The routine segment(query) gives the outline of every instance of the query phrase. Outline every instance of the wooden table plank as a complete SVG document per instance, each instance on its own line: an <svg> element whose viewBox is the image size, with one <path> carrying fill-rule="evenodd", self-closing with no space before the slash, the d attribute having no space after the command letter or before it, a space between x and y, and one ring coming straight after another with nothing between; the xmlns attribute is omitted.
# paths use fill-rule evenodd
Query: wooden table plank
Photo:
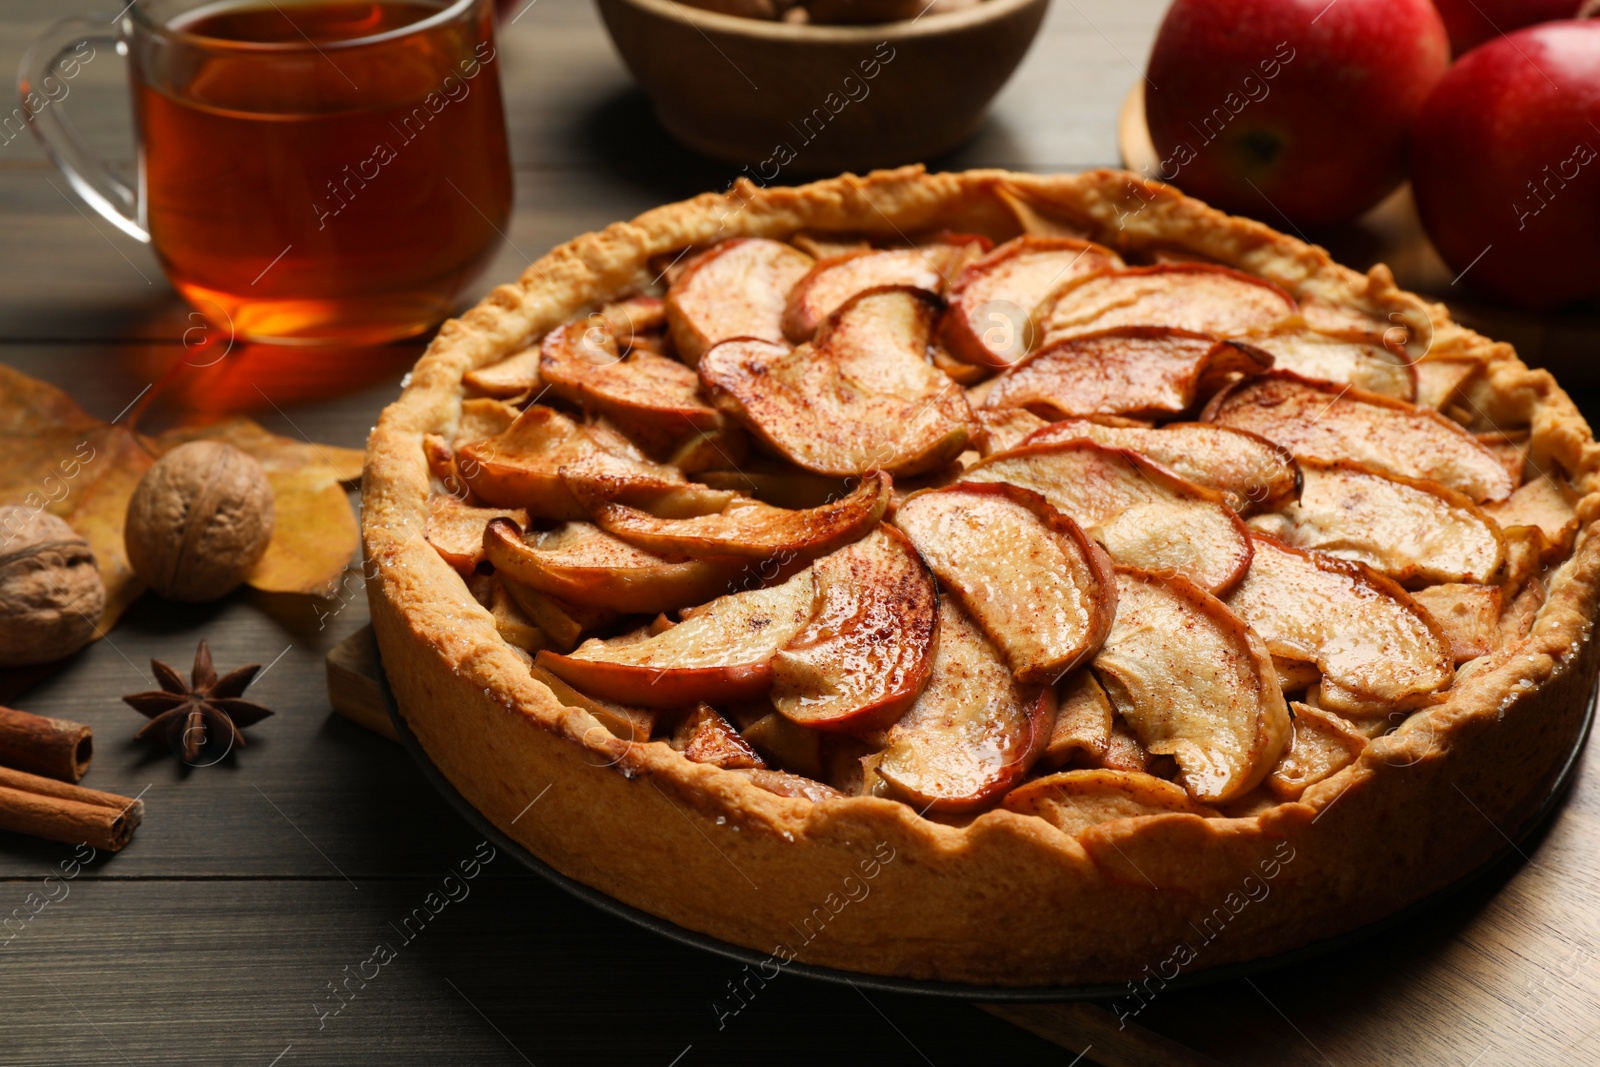
<svg viewBox="0 0 1600 1067"><path fill-rule="evenodd" d="M1045 1062L1062 1057L1054 1046L965 1004L859 991L781 976L747 994L739 1010L728 986L746 979L739 964L682 947L606 915L538 880L508 879L513 859L496 855L467 881L457 865L479 854L478 839L467 834L422 879L360 881L356 890L341 880L108 882L84 876L48 889L57 899L25 921L14 920L0 975L7 1016L0 1060L9 1065L219 1065L473 1064L488 1067L583 1063L692 1064L757 1061L764 1064L885 1063L965 1063ZM26 880L0 881L0 914L20 906L71 848L58 845ZM394 952L385 964L372 954L380 943Z"/></svg>

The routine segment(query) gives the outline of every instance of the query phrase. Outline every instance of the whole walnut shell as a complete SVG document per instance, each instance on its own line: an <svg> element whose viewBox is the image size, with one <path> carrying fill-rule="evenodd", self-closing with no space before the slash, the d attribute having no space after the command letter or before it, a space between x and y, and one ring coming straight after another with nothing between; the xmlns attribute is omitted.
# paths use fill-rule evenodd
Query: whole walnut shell
<svg viewBox="0 0 1600 1067"><path fill-rule="evenodd" d="M127 555L135 573L160 595L176 601L201 602L221 598L242 583L267 549L274 527L273 492L257 460L232 445L205 440L183 444L164 455L145 473L129 501L124 536Z"/></svg>
<svg viewBox="0 0 1600 1067"><path fill-rule="evenodd" d="M91 545L68 524L56 516L24 506L0 507L0 668L49 662L78 651L93 639L107 599Z"/></svg>

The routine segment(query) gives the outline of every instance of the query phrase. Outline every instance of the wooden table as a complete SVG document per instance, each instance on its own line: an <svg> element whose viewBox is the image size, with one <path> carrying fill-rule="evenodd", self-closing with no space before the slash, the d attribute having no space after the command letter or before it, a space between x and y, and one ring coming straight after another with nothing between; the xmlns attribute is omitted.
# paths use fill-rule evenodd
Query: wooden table
<svg viewBox="0 0 1600 1067"><path fill-rule="evenodd" d="M766 1062L992 1063L1021 1058L1108 1063L1593 1063L1599 1056L1600 915L1594 886L1600 789L1588 775L1548 834L1524 848L1531 860L1370 949L1340 955L1319 968L1158 999L1125 1030L1100 1006L978 1008L785 980L721 1023L714 1009L738 968L636 930L568 898L500 857L452 904L337 1012L332 991L380 941L399 944L394 928L478 842L395 746L329 714L322 656L366 621L361 597L322 602L241 593L215 606L138 603L113 634L14 702L26 709L85 721L96 729L98 754L86 785L145 798L148 819L125 854L92 864L61 899L13 927L0 953L0 1063L18 1064L580 1063L696 1064L759 1055ZM538 0L514 11L501 41L517 180L517 214L484 290L565 237L726 182L734 172L679 150L656 128L585 0ZM190 320L148 252L81 208L30 138L0 144L0 361L65 386L96 415L112 418L186 351ZM1035 47L977 138L941 165L1053 170L1116 163L1116 110L1141 65L1164 0L1058 0ZM277 432L358 447L419 349L397 345L336 360L268 366L248 357L175 393L191 409L250 411ZM128 739L142 720L117 698L147 687L150 656L185 666L203 635L221 664L271 663L251 695L279 711L225 764L193 771ZM93 143L124 165L131 157L121 61L107 54L84 69L65 105ZM20 907L72 848L0 835L0 918ZM1572 365L1591 323L1487 314L1530 356ZM25 44L50 20L89 5L0 0L0 70L14 70ZM1383 217L1332 237L1353 263L1397 242ZM1438 286L1438 265L1412 241L1400 257L1415 284Z"/></svg>

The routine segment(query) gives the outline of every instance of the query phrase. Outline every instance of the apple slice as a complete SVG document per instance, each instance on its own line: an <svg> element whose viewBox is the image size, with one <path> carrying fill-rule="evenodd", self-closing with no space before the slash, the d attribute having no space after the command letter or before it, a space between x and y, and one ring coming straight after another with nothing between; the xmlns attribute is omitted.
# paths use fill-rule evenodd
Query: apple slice
<svg viewBox="0 0 1600 1067"><path fill-rule="evenodd" d="M568 523L553 531L524 533L514 521L502 518L489 522L481 538L483 554L496 570L526 585L565 600L607 608L625 614L654 614L702 603L730 590L750 566L749 560L736 558L673 560L636 547L585 522Z"/></svg>
<svg viewBox="0 0 1600 1067"><path fill-rule="evenodd" d="M1580 520L1575 508L1577 496L1567 483L1547 472L1520 486L1505 501L1487 505L1485 511L1502 527L1527 526L1540 530L1545 542L1544 557L1550 561L1564 557L1572 550L1580 525Z"/></svg>
<svg viewBox="0 0 1600 1067"><path fill-rule="evenodd" d="M732 338L754 338L771 342L784 342L782 322L788 292L815 264L811 257L786 243L760 238L736 238L722 242L696 258L671 285L665 302L666 318L678 355L691 366L697 365L702 355L713 345Z"/></svg>
<svg viewBox="0 0 1600 1067"><path fill-rule="evenodd" d="M547 686L557 701L565 706L579 708L592 714L608 732L623 740L644 743L649 741L661 714L658 710L632 707L607 701L602 701L578 692L558 677L542 667L535 665L529 668L534 679Z"/></svg>
<svg viewBox="0 0 1600 1067"><path fill-rule="evenodd" d="M1322 554L1298 549L1256 533L1254 557L1248 574L1226 603L1261 634L1274 655L1316 663L1322 673L1320 705L1347 716L1370 717L1430 704L1453 680L1453 659L1448 639L1430 615L1396 583L1362 565Z"/></svg>
<svg viewBox="0 0 1600 1067"><path fill-rule="evenodd" d="M528 512L521 510L471 507L450 496L435 494L428 499L428 513L424 526L425 538L453 568L465 576L471 575L484 557L484 531L492 520L499 518L507 519L525 526L529 521Z"/></svg>
<svg viewBox="0 0 1600 1067"><path fill-rule="evenodd" d="M1482 369L1482 364L1474 360L1441 360L1422 360L1414 367L1417 383L1415 401L1418 405L1442 411L1457 405L1462 397L1462 388Z"/></svg>
<svg viewBox="0 0 1600 1067"><path fill-rule="evenodd" d="M721 468L699 472L697 479L714 488L729 490L778 507L800 510L823 506L848 494L852 479L820 475L801 469L785 461L758 456L734 469Z"/></svg>
<svg viewBox="0 0 1600 1067"><path fill-rule="evenodd" d="M1150 753L1143 746L1122 715L1114 711L1112 725L1104 755L1094 763L1104 769L1146 773L1150 771L1156 762Z"/></svg>
<svg viewBox="0 0 1600 1067"><path fill-rule="evenodd" d="M817 560L812 566L818 597L816 615L775 655L771 702L787 719L815 729L858 732L885 728L901 717L927 683L938 635L938 592L929 570L905 536L894 528L881 526L861 540Z"/></svg>
<svg viewBox="0 0 1600 1067"><path fill-rule="evenodd" d="M732 772L747 778L752 785L779 796L807 800L814 803L819 803L825 800L842 798L847 795L826 784L801 775L772 769L754 768L750 769L737 769Z"/></svg>
<svg viewBox="0 0 1600 1067"><path fill-rule="evenodd" d="M1217 493L1185 481L1137 453L1105 447L1090 441L1077 440L1024 447L983 460L966 471L963 479L970 482L1006 482L1035 492L1077 523L1104 546L1114 560L1127 565L1184 574L1210 591L1226 590L1238 581L1250 564L1251 547L1247 529Z"/></svg>
<svg viewBox="0 0 1600 1067"><path fill-rule="evenodd" d="M551 640L548 634L531 618L526 614L501 582L495 580L491 586L489 608L499 634L507 643L531 655L551 645Z"/></svg>
<svg viewBox="0 0 1600 1067"><path fill-rule="evenodd" d="M1049 425L1047 421L1022 408L996 410L981 408L974 411L977 428L974 442L980 455L986 457L1018 447L1031 435Z"/></svg>
<svg viewBox="0 0 1600 1067"><path fill-rule="evenodd" d="M660 348L659 336L667 329L665 301L657 297L640 294L604 305L592 316L604 324L622 350L626 351L640 345L653 348Z"/></svg>
<svg viewBox="0 0 1600 1067"><path fill-rule="evenodd" d="M966 448L971 414L961 388L929 362L927 352L937 314L937 298L920 290L901 287L869 290L852 298L824 323L813 344L794 348L743 338L716 346L702 360L699 374L716 401L781 454L807 470L840 477L884 469L896 474L916 474L945 465Z"/></svg>
<svg viewBox="0 0 1600 1067"><path fill-rule="evenodd" d="M1189 814L1212 818L1218 814L1215 810L1192 799L1184 789L1170 782L1144 773L1102 769L1089 769L1060 772L1030 781L1011 791L1002 803L1005 808L1020 814L1038 816L1072 837L1096 825L1120 819L1167 814Z"/></svg>
<svg viewBox="0 0 1600 1067"><path fill-rule="evenodd" d="M466 372L463 376L463 383L468 390L489 398L508 399L527 395L541 385L539 370L540 354L538 346L533 346L493 364Z"/></svg>
<svg viewBox="0 0 1600 1067"><path fill-rule="evenodd" d="M1515 486L1500 460L1467 432L1435 411L1350 387L1310 381L1283 371L1274 371L1230 386L1212 400L1202 418L1216 424L1254 432L1290 450L1298 459L1351 460L1407 477L1431 479L1468 496L1477 502L1507 499Z"/></svg>
<svg viewBox="0 0 1600 1067"><path fill-rule="evenodd" d="M809 622L816 608L816 584L809 567L778 586L732 593L709 602L691 617L662 632L643 639L589 640L568 656L541 651L536 662L583 692L616 702L658 708L684 707L701 701L722 703L752 700L765 694L772 685L772 657Z"/></svg>
<svg viewBox="0 0 1600 1067"><path fill-rule="evenodd" d="M1250 345L1272 355L1276 366L1305 378L1355 386L1365 391L1408 401L1417 400L1419 374L1408 358L1365 336L1332 334L1302 327L1253 335L1247 338Z"/></svg>
<svg viewBox="0 0 1600 1067"><path fill-rule="evenodd" d="M913 495L896 512L895 521L943 584L999 648L1017 679L1026 684L1052 684L1099 649L1116 613L1116 584L1109 558L1074 522L1056 510L1039 494L1006 483L962 483Z"/></svg>
<svg viewBox="0 0 1600 1067"><path fill-rule="evenodd" d="M952 356L974 364L1003 369L1022 357L1031 348L1031 320L1040 301L1065 280L1107 268L1121 267L1122 260L1108 248L1073 238L1024 235L1003 244L963 269L949 288L949 307L942 326L942 336Z"/></svg>
<svg viewBox="0 0 1600 1067"><path fill-rule="evenodd" d="M600 413L627 429L628 434L660 454L690 432L714 430L723 424L723 415L700 398L698 374L677 361L642 349L623 356L613 335L606 328L575 322L557 328L545 337L541 350L541 376L550 392L586 409Z"/></svg>
<svg viewBox="0 0 1600 1067"><path fill-rule="evenodd" d="M722 715L708 705L700 704L693 709L674 731L672 743L689 761L710 764L727 769L765 769L765 763L750 745Z"/></svg>
<svg viewBox="0 0 1600 1067"><path fill-rule="evenodd" d="M823 733L797 724L774 710L741 727L741 735L765 758L810 778L820 778L824 772L822 754Z"/></svg>
<svg viewBox="0 0 1600 1067"><path fill-rule="evenodd" d="M1174 756L1182 785L1195 800L1218 804L1242 796L1261 782L1277 762L1289 738L1289 716L1266 643L1220 601L1186 579L1119 566L1116 573L1120 598L1115 624L1092 666L1111 700L1150 754Z"/></svg>
<svg viewBox="0 0 1600 1067"><path fill-rule="evenodd" d="M1355 761L1366 747L1368 739L1357 726L1330 712L1295 702L1290 705L1294 715L1292 740L1278 764L1264 783L1268 791L1282 801L1298 800L1307 788L1333 775Z"/></svg>
<svg viewBox="0 0 1600 1067"><path fill-rule="evenodd" d="M1076 672L1061 688L1057 716L1042 759L1050 767L1063 767L1080 756L1098 765L1108 752L1113 724L1114 710L1103 688L1090 670L1083 669Z"/></svg>
<svg viewBox="0 0 1600 1067"><path fill-rule="evenodd" d="M532 620L548 637L548 645L558 651L565 652L572 650L584 635L609 626L618 620L618 612L594 604L576 603L552 596L500 573L497 580L521 612Z"/></svg>
<svg viewBox="0 0 1600 1067"><path fill-rule="evenodd" d="M650 506L664 514L700 514L720 510L733 498L731 493L688 482L679 470L646 460L626 442L596 427L582 426L549 407L529 406L504 433L463 445L457 451L457 469L475 494L487 504L509 507L526 507L531 514L547 519L587 519L587 510L573 494L571 486L602 487L617 498Z"/></svg>
<svg viewBox="0 0 1600 1067"><path fill-rule="evenodd" d="M1502 590L1497 586L1465 583L1447 583L1431 586L1414 592L1412 596L1437 623L1449 642L1454 662L1458 665L1487 654L1496 647L1503 597Z"/></svg>
<svg viewBox="0 0 1600 1067"><path fill-rule="evenodd" d="M1046 346L1063 337L1132 325L1156 325L1231 338L1269 328L1297 312L1296 301L1276 285L1228 267L1202 264L1185 264L1101 270L1066 281L1044 300L1038 314L1038 332Z"/></svg>
<svg viewBox="0 0 1600 1067"><path fill-rule="evenodd" d="M1304 482L1300 497L1277 513L1252 518L1251 526L1290 545L1360 562L1400 582L1489 582L1504 558L1504 541L1496 523L1466 497L1436 483L1386 474L1354 462L1301 461Z"/></svg>
<svg viewBox="0 0 1600 1067"><path fill-rule="evenodd" d="M1272 358L1259 350L1204 335L1164 327L1128 326L1062 339L1027 356L1005 371L987 394L986 408L1026 408L1050 420L1095 415L1121 415L1156 418L1178 415L1238 375L1254 375L1272 367Z"/></svg>
<svg viewBox="0 0 1600 1067"><path fill-rule="evenodd" d="M1023 778L1047 743L1055 711L1054 689L1018 684L996 648L950 597L940 600L938 643L928 683L914 704L888 732L882 752L868 758L870 770L893 791L923 810L964 811L984 806Z"/></svg>
<svg viewBox="0 0 1600 1067"><path fill-rule="evenodd" d="M665 519L621 504L597 503L593 519L600 528L629 543L658 554L699 559L730 557L767 560L778 556L815 558L860 539L877 524L888 504L892 488L891 478L881 472L864 478L853 492L831 504L797 512L746 499L735 499L721 512L682 519Z"/></svg>
<svg viewBox="0 0 1600 1067"><path fill-rule="evenodd" d="M1168 423L1158 428L1111 425L1095 420L1073 419L1049 425L1029 435L1023 443L1029 445L1084 439L1110 447L1134 451L1189 482L1219 492L1236 512L1273 508L1297 497L1300 489L1300 470L1295 460L1286 450L1252 433L1203 423Z"/></svg>
<svg viewBox="0 0 1600 1067"><path fill-rule="evenodd" d="M501 400L488 398L469 398L462 401L460 414L452 441L452 448L458 448L463 444L478 440L505 432L523 412L515 405Z"/></svg>
<svg viewBox="0 0 1600 1067"><path fill-rule="evenodd" d="M838 308L854 296L869 289L891 286L915 287L936 294L943 292L950 276L964 261L969 245L934 242L920 247L880 250L851 251L819 261L795 286L789 295L784 320L784 331L789 340L797 344L811 340L818 327Z"/></svg>

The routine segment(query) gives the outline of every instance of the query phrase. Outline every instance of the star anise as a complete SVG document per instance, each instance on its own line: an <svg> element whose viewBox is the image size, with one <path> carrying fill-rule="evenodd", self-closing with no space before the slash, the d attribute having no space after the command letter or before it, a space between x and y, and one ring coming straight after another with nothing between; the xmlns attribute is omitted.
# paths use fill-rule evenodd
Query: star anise
<svg viewBox="0 0 1600 1067"><path fill-rule="evenodd" d="M218 678L206 640L200 640L190 681L186 681L177 670L158 660L152 659L152 671L162 689L122 697L126 703L152 720L135 735L135 740L162 739L186 762L192 762L214 737L226 741L229 749L247 744L240 728L249 726L272 714L271 710L240 698L259 670L260 663L242 667Z"/></svg>

